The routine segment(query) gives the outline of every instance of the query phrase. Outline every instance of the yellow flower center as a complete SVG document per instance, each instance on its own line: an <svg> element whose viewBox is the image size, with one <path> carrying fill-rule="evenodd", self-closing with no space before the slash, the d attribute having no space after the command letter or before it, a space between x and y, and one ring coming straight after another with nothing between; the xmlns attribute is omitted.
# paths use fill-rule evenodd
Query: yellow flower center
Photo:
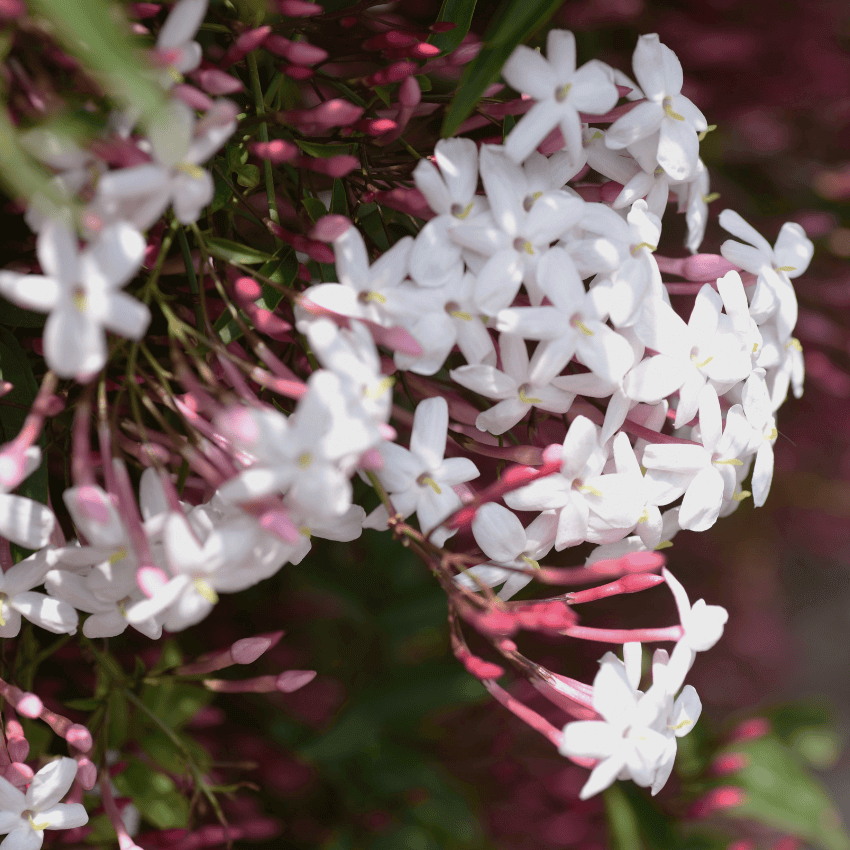
<svg viewBox="0 0 850 850"><path fill-rule="evenodd" d="M528 389L528 385L522 385L519 390L518 396L521 402L525 404L538 404L542 402L542 400L538 398L534 397L530 397L526 395L526 390Z"/></svg>
<svg viewBox="0 0 850 850"><path fill-rule="evenodd" d="M684 121L684 116L681 115L675 112L672 107L672 96L666 96L663 101L663 108L665 115L675 120Z"/></svg>
<svg viewBox="0 0 850 850"><path fill-rule="evenodd" d="M208 582L201 578L196 578L194 581L194 586L203 599L212 604L216 604L219 598L218 595L214 589Z"/></svg>
<svg viewBox="0 0 850 850"><path fill-rule="evenodd" d="M186 162L183 162L177 165L176 169L186 174L196 180L202 179L204 175L204 171L198 165Z"/></svg>

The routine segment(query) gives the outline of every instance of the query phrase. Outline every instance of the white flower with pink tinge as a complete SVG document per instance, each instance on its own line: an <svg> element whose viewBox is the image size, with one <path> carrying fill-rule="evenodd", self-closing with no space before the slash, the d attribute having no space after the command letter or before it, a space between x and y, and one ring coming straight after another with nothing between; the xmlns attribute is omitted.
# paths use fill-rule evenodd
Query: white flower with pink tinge
<svg viewBox="0 0 850 850"><path fill-rule="evenodd" d="M172 203L175 216L182 225L196 222L203 209L213 200L214 186L211 175L201 167L227 140L235 132L237 108L231 101L218 100L198 122L192 110L180 101L173 101L159 111L148 127L152 162L107 172L98 182L96 198L90 208L91 217L98 217L104 221L129 221L141 230L146 230L159 219L167 207Z"/></svg>
<svg viewBox="0 0 850 850"><path fill-rule="evenodd" d="M667 737L653 727L657 724L659 713L658 693L651 690L644 694L637 690L640 676L640 644L626 644L624 648L625 664L610 652L604 656L594 681L592 702L593 708L602 719L572 722L564 727L560 749L561 755L599 759L579 795L580 799L585 800L608 787L618 778L630 778L637 784L645 787L652 785L657 769L667 751ZM630 652L635 646L638 651Z"/></svg>
<svg viewBox="0 0 850 850"><path fill-rule="evenodd" d="M699 157L699 133L707 130L708 126L703 114L689 99L681 95L683 76L681 64L673 51L661 43L657 34L648 34L640 37L633 55L633 70L646 98L614 123L609 129L605 138L606 144L613 149L620 149L658 133L657 156L658 163L673 180L680 181L688 179L696 170Z"/></svg>
<svg viewBox="0 0 850 850"><path fill-rule="evenodd" d="M436 526L461 507L461 500L453 488L477 477L480 472L469 458L444 458L448 429L448 405L443 397L433 397L420 402L415 411L409 450L386 441L379 448L385 464L376 474L388 492L394 509L405 518L416 512L423 533L433 532L430 537L436 545L442 545L454 532ZM381 505L367 517L364 527L386 529L389 516L386 507Z"/></svg>
<svg viewBox="0 0 850 850"><path fill-rule="evenodd" d="M88 816L84 806L78 803L59 803L69 790L76 776L77 764L75 759L64 757L50 762L39 770L32 778L25 793L0 776L0 834L8 833L2 844L3 850L38 850L43 844L45 830L59 830L79 827L88 823Z"/></svg>
<svg viewBox="0 0 850 850"><path fill-rule="evenodd" d="M9 300L24 308L49 314L44 330L44 355L48 366L63 378L88 377L102 369L107 359L105 329L136 341L143 336L151 319L148 306L119 290L138 272L144 257L145 240L136 228L124 222L108 226L84 250L79 250L75 234L64 221L54 220L43 225L35 247L44 275L22 275L10 272L0 272L0 292Z"/></svg>
<svg viewBox="0 0 850 850"><path fill-rule="evenodd" d="M546 59L537 51L523 45L518 46L510 56L502 71L503 78L517 91L529 95L537 101L520 120L505 140L505 151L517 162L524 160L554 128L559 126L566 143L566 149L575 159L579 158L582 145L582 127L578 111L600 115L613 108L619 98L616 87L601 63L589 63L576 70L576 45L572 31L552 30L548 33Z"/></svg>
<svg viewBox="0 0 850 850"><path fill-rule="evenodd" d="M202 57L202 47L193 39L205 17L209 0L179 0L172 9L159 32L156 43L156 56L168 69L168 74L162 82L172 84L180 80L182 75L194 70L200 64Z"/></svg>

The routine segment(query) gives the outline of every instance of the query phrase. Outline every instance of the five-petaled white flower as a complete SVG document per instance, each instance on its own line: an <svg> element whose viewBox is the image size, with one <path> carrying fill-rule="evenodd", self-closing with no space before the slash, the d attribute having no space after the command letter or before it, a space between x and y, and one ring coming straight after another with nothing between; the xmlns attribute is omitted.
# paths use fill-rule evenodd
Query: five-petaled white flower
<svg viewBox="0 0 850 850"><path fill-rule="evenodd" d="M69 790L77 773L77 764L74 759L63 757L50 762L39 770L32 778L25 793L0 776L0 834L9 833L2 843L4 850L38 850L43 844L45 830L69 829L85 825L89 820L83 804L59 802Z"/></svg>

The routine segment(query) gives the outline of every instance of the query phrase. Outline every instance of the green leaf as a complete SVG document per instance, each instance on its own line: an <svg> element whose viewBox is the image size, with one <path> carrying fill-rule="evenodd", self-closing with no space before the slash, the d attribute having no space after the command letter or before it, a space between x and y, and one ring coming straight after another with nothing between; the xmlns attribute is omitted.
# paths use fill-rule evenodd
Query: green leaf
<svg viewBox="0 0 850 850"><path fill-rule="evenodd" d="M638 818L623 790L620 783L615 783L603 792L607 820L609 827L609 845L612 850L640 850L642 846Z"/></svg>
<svg viewBox="0 0 850 850"><path fill-rule="evenodd" d="M428 38L429 43L439 48L442 54L449 53L460 45L470 28L477 0L444 0L437 21L440 22L451 22L457 24L453 29L443 33L434 33Z"/></svg>
<svg viewBox="0 0 850 850"><path fill-rule="evenodd" d="M353 154L357 146L351 143L341 144L332 143L320 144L296 139L295 142L304 152L311 156L323 158L329 158L343 154Z"/></svg>
<svg viewBox="0 0 850 850"><path fill-rule="evenodd" d="M185 827L188 821L189 803L186 797L169 777L162 773L151 770L149 765L132 757L127 768L113 780L121 795L130 796L144 818L159 829Z"/></svg>
<svg viewBox="0 0 850 850"><path fill-rule="evenodd" d="M275 258L271 255L262 251L242 245L234 241L218 237L208 237L205 241L206 248L213 257L227 262L248 265L270 262Z"/></svg>
<svg viewBox="0 0 850 850"><path fill-rule="evenodd" d="M452 136L471 112L486 88L498 78L502 68L514 49L545 23L563 5L562 0L503 0L495 19L486 33L483 47L480 53L467 67L445 119L442 130L442 137Z"/></svg>
<svg viewBox="0 0 850 850"><path fill-rule="evenodd" d="M347 198L344 183L338 177L334 181L330 209L330 213L348 216L349 214Z"/></svg>
<svg viewBox="0 0 850 850"><path fill-rule="evenodd" d="M260 170L258 166L250 164L242 165L238 170L236 181L239 185L249 189L255 188L260 183Z"/></svg>
<svg viewBox="0 0 850 850"><path fill-rule="evenodd" d="M830 798L821 785L776 736L770 735L756 740L735 743L726 748L723 752L741 754L747 757L747 763L734 774L734 783L744 791L744 802L722 811L726 816L756 821L828 850L850 850L850 839L841 826L840 819Z"/></svg>
<svg viewBox="0 0 850 850"><path fill-rule="evenodd" d="M303 198L302 202L310 217L313 222L317 221L328 213L328 211L324 204L319 198L308 196Z"/></svg>

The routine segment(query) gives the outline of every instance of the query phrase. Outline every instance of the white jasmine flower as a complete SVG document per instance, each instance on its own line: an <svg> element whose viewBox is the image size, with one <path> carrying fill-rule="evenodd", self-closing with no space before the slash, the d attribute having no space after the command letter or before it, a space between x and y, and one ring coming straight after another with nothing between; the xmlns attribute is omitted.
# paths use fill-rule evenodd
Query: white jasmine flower
<svg viewBox="0 0 850 850"><path fill-rule="evenodd" d="M490 587L505 583L497 595L504 600L509 599L530 582L532 577L516 570L538 569L540 560L548 554L554 546L557 526L557 516L554 511L543 512L524 529L516 515L499 504L490 502L480 507L472 524L472 534L483 553L490 559L490 563L471 567L455 577L457 583L472 590L479 590L479 582Z"/></svg>
<svg viewBox="0 0 850 850"><path fill-rule="evenodd" d="M139 271L144 256L145 240L135 228L125 222L108 226L83 251L79 251L74 233L63 221L53 220L43 226L37 241L37 253L44 275L23 275L7 272L0 273L0 293L21 307L49 314L44 330L44 353L48 366L61 377L83 377L99 371L105 364L107 357L104 329L131 339L141 339L150 321L149 307L119 290Z"/></svg>
<svg viewBox="0 0 850 850"><path fill-rule="evenodd" d="M580 113L603 114L613 108L618 98L616 87L610 77L602 68L601 63L589 63L576 70L575 38L570 31L552 30L547 35L547 57L524 45L517 46L502 69L503 78L516 90L533 97L537 102L520 120L505 140L505 151L517 162L524 160L555 126L560 126L568 152L577 159L582 146Z"/></svg>
<svg viewBox="0 0 850 850"><path fill-rule="evenodd" d="M156 50L161 60L168 64L171 84L180 79L182 75L194 70L201 63L202 53L200 45L193 39L205 17L209 0L179 0L172 9L159 32L156 42Z"/></svg>
<svg viewBox="0 0 850 850"><path fill-rule="evenodd" d="M50 762L39 770L32 778L25 793L0 776L0 834L9 833L2 843L4 850L38 850L43 844L45 830L71 829L85 825L89 821L84 805L78 803L66 804L59 802L69 790L76 776L77 764L73 758L62 757Z"/></svg>
<svg viewBox="0 0 850 850"><path fill-rule="evenodd" d="M510 308L500 311L495 319L498 330L515 334L529 340L552 340L546 351L546 358L552 362L540 367L555 377L574 355L589 369L609 381L618 383L633 364L633 352L628 342L601 321L592 293L587 293L567 252L561 248L551 248L540 261L537 276L538 285L552 306Z"/></svg>
<svg viewBox="0 0 850 850"><path fill-rule="evenodd" d="M230 138L236 127L236 106L228 101L218 101L202 121L197 123L193 111L181 101L173 100L160 110L148 129L153 162L112 171L102 176L97 185L97 194L91 210L106 220L119 219L130 222L143 231L159 219L169 204L173 204L174 214L181 224L196 222L202 210L213 200L214 186L211 174L200 167Z"/></svg>
<svg viewBox="0 0 850 850"><path fill-rule="evenodd" d="M796 278L805 272L813 255L814 246L798 223L784 223L773 249L762 236L737 213L731 210L724 210L719 217L720 226L748 244L743 244L734 240L727 240L721 246L721 254L728 260L748 272L758 275L757 284L751 298L750 311L754 319L760 324L774 315L781 342L789 339L796 323L798 310L797 300L790 278Z"/></svg>
<svg viewBox="0 0 850 850"><path fill-rule="evenodd" d="M388 491L394 508L404 519L415 512L422 531L428 533L461 506L461 500L452 487L478 477L479 471L469 458L444 458L448 429L448 405L443 397L431 397L420 402L415 411L409 450L388 441L379 447L385 463L376 474ZM385 529L388 516L385 506L379 506L367 519L365 527ZM455 532L440 528L430 538L440 546Z"/></svg>
<svg viewBox="0 0 850 850"><path fill-rule="evenodd" d="M635 493L630 474L600 474L607 457L599 445L597 427L586 417L578 416L573 421L565 437L562 449L562 466L558 473L540 479L506 494L503 501L513 510L558 510L558 528L555 547L558 551L588 540L596 542L612 542L606 539L596 539L598 532L591 530L590 513L594 514L593 529L604 529L603 538L610 529L634 528L642 513L640 496Z"/></svg>
<svg viewBox="0 0 850 850"><path fill-rule="evenodd" d="M708 387L700 399L700 434L703 445L665 443L649 444L644 451L642 462L647 471L646 480L652 501L661 505L670 503L684 493L679 519L680 528L698 531L704 531L715 523L724 500L731 499L737 482L734 467L741 466L752 436L752 429L744 415L740 405L733 406L727 413L725 425L722 421L719 402L714 392Z"/></svg>
<svg viewBox="0 0 850 850"><path fill-rule="evenodd" d="M657 162L674 181L687 180L696 170L699 151L698 133L706 130L708 125L702 113L692 102L681 94L683 75L681 64L672 50L661 43L657 34L640 36L633 57L633 71L647 99L616 121L609 129L605 139L608 146L615 149L626 147L657 133Z"/></svg>
<svg viewBox="0 0 850 850"><path fill-rule="evenodd" d="M566 413L571 407L575 394L551 386L552 379L563 366L557 351L551 357L549 352L554 343L539 345L530 361L525 341L517 334L501 333L499 340L502 370L488 364L476 364L460 367L451 371L450 376L455 382L487 398L500 400L495 406L479 414L476 420L476 428L498 435L506 432L524 418L532 406L554 413Z"/></svg>
<svg viewBox="0 0 850 850"><path fill-rule="evenodd" d="M645 787L652 785L659 765L667 753L667 737L653 727L658 723L659 705L656 692L638 692L634 662L626 666L610 652L603 658L593 684L593 707L603 720L571 722L564 727L560 752L567 756L595 758L599 760L579 795L583 801L608 787L618 778L630 778L637 784Z"/></svg>

